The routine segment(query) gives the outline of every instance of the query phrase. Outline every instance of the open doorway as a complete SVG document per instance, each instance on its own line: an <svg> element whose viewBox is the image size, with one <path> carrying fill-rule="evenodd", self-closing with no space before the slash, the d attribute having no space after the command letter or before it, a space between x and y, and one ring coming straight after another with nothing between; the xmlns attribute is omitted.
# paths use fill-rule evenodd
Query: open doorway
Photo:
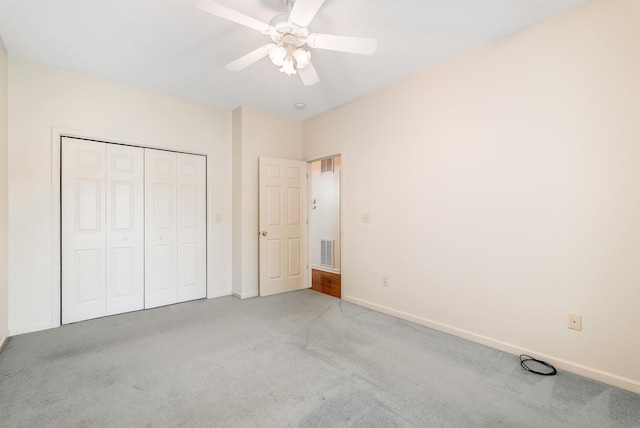
<svg viewBox="0 0 640 428"><path fill-rule="evenodd" d="M341 203L341 156L334 156L310 162L310 228L309 237L311 272L311 289L340 298L341 294Z"/></svg>

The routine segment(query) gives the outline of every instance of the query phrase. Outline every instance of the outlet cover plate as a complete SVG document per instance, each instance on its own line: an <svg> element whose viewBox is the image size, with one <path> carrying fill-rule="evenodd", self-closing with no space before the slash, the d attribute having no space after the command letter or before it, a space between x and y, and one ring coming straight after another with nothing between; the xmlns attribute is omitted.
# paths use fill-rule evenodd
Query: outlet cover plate
<svg viewBox="0 0 640 428"><path fill-rule="evenodd" d="M568 328L574 330L581 331L582 327L582 316L579 314L569 313L568 318Z"/></svg>

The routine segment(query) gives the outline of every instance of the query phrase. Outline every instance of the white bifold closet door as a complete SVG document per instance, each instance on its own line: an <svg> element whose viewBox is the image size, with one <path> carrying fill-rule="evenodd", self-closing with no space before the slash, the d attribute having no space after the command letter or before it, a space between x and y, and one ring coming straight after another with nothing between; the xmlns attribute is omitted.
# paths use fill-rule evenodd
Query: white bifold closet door
<svg viewBox="0 0 640 428"><path fill-rule="evenodd" d="M145 149L145 235L145 307L149 308L206 297L206 157L151 149Z"/></svg>
<svg viewBox="0 0 640 428"><path fill-rule="evenodd" d="M206 157L200 156L62 137L62 240L62 324L206 297Z"/></svg>
<svg viewBox="0 0 640 428"><path fill-rule="evenodd" d="M62 145L62 322L67 323L141 309L144 307L144 222L143 149L63 137Z"/></svg>

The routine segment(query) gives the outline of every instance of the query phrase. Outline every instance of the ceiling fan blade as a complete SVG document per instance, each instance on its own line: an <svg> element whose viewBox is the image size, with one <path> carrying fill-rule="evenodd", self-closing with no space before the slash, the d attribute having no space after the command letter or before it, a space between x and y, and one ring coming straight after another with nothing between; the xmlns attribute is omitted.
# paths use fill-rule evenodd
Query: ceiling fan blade
<svg viewBox="0 0 640 428"><path fill-rule="evenodd" d="M229 8L209 0L198 0L196 3L196 8L222 18L254 29L266 34L272 31L273 27L265 23Z"/></svg>
<svg viewBox="0 0 640 428"><path fill-rule="evenodd" d="M377 49L377 41L374 39L354 37L311 33L307 39L307 44L312 48L332 50L367 55L372 55Z"/></svg>
<svg viewBox="0 0 640 428"><path fill-rule="evenodd" d="M297 70L300 77L302 81L304 86L311 86L319 82L319 77L316 72L315 69L311 63L310 63L305 67Z"/></svg>
<svg viewBox="0 0 640 428"><path fill-rule="evenodd" d="M296 0L293 7L289 17L289 20L294 23L301 27L307 27L320 8L321 8L325 0Z"/></svg>
<svg viewBox="0 0 640 428"><path fill-rule="evenodd" d="M276 46L273 44L267 44L251 52L232 62L225 67L231 71L239 71L252 64L267 56L272 48Z"/></svg>

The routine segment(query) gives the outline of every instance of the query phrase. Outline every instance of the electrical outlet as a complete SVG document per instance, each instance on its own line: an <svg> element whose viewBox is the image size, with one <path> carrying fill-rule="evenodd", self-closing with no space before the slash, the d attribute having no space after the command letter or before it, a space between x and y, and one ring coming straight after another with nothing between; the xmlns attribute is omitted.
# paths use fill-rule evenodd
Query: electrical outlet
<svg viewBox="0 0 640 428"><path fill-rule="evenodd" d="M215 220L218 223L222 222L222 214L220 213L216 213Z"/></svg>
<svg viewBox="0 0 640 428"><path fill-rule="evenodd" d="M574 330L581 331L582 323L582 315L578 314L569 313L568 318L568 328Z"/></svg>
<svg viewBox="0 0 640 428"><path fill-rule="evenodd" d="M388 277L386 276L382 276L382 284L383 286L387 286L389 285L388 281Z"/></svg>
<svg viewBox="0 0 640 428"><path fill-rule="evenodd" d="M370 223L370 214L368 213L363 213L362 216L362 222L365 223Z"/></svg>

